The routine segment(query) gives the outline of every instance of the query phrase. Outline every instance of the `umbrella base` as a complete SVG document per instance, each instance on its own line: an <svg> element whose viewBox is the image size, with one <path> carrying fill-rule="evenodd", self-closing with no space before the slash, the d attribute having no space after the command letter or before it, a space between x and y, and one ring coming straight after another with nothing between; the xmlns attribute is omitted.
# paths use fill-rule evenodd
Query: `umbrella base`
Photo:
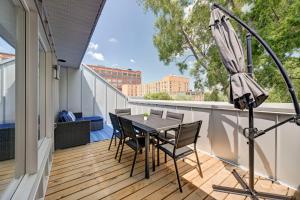
<svg viewBox="0 0 300 200"><path fill-rule="evenodd" d="M293 198L291 197L280 195L269 193L262 192L258 192L253 189L250 188L247 184L239 175L234 169L232 172L232 173L238 182L242 187L243 189L234 188L223 186L215 185L211 186L213 187L213 190L220 192L229 193L239 195L247 196L249 197L253 200L259 200L259 198L273 199L280 200L290 200Z"/></svg>

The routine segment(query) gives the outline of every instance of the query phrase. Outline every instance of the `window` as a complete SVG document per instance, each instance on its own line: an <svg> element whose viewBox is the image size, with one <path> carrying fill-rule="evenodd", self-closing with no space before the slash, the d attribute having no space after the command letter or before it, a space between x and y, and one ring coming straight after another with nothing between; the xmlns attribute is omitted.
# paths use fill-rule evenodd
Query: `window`
<svg viewBox="0 0 300 200"><path fill-rule="evenodd" d="M25 121L25 97L24 93L25 89L25 12L19 1L1 0L0 3L0 148L0 169L1 173L0 178L1 185L0 194L0 199L10 199L10 198L17 186L24 172L25 165L24 161L25 155L25 143Z"/></svg>
<svg viewBox="0 0 300 200"><path fill-rule="evenodd" d="M46 112L45 107L46 109L46 83L45 85L46 77L46 54L41 42L39 40L39 55L38 76L38 138L40 142L45 136L46 128L46 115L45 117Z"/></svg>

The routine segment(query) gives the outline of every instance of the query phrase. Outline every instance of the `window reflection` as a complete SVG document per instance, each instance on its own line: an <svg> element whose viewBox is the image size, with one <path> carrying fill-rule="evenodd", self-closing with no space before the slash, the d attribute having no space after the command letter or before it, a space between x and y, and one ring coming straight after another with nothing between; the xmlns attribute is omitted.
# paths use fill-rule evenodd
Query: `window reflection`
<svg viewBox="0 0 300 200"><path fill-rule="evenodd" d="M38 139L40 140L44 138L45 136L45 114L46 112L45 107L46 109L45 100L46 90L45 86L46 68L46 53L40 41L39 43L39 56L38 75L38 120Z"/></svg>
<svg viewBox="0 0 300 200"><path fill-rule="evenodd" d="M25 13L18 1L2 0L0 2L0 199L8 199L7 193L12 191L16 188L18 180L22 172L18 170L22 164L19 164L24 157L24 152L16 152L16 141L18 141L20 135L16 132L17 129L19 134L21 129L18 123L18 129L17 127L16 120L17 113L16 103L16 99L18 96L16 93L16 72L20 67L25 68Z"/></svg>

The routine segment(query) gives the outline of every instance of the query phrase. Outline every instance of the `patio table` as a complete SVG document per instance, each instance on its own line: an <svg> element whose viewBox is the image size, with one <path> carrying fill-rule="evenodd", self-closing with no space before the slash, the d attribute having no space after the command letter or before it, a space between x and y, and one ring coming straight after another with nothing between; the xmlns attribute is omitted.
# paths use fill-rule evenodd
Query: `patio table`
<svg viewBox="0 0 300 200"><path fill-rule="evenodd" d="M148 120L144 120L144 115L143 114L139 115L128 115L122 116L122 117L132 121L134 126L135 127L143 132L145 136L145 178L149 179L149 149L150 135L153 134L159 133L160 131L167 130L171 128L175 128L179 126L180 122L176 120L169 119L156 117L157 116L150 116L149 115Z"/></svg>

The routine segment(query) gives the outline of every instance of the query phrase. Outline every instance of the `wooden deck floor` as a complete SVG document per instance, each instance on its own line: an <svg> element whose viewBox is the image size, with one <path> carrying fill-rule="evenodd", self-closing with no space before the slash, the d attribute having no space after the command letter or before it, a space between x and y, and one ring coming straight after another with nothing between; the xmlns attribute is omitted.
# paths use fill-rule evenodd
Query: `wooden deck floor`
<svg viewBox="0 0 300 200"><path fill-rule="evenodd" d="M15 163L13 159L12 160L0 161L0 194L4 191L14 177L15 171Z"/></svg>
<svg viewBox="0 0 300 200"><path fill-rule="evenodd" d="M185 199L189 200L196 199L230 199L235 200L244 199L246 197L216 192L212 191L212 184L220 184L225 186L240 187L230 172L234 167L207 155L199 153L203 174L203 178L200 177L197 170L194 155L184 161L178 161L178 165L183 187L183 193L179 193L173 162L162 163L150 177L150 179L144 179L144 154L138 156L133 178L129 176L130 169L133 157L133 152L130 148L125 148L121 164L114 159L116 148L114 147L109 151L107 150L108 144L108 140L65 150L60 150L55 152L45 200L64 199L72 200L77 199L88 199L92 200L99 199L130 199L134 200L141 199L173 199ZM256 183L256 189L259 191L271 192L286 195L295 195L293 190L257 176ZM246 172L236 169L246 180L248 176Z"/></svg>

